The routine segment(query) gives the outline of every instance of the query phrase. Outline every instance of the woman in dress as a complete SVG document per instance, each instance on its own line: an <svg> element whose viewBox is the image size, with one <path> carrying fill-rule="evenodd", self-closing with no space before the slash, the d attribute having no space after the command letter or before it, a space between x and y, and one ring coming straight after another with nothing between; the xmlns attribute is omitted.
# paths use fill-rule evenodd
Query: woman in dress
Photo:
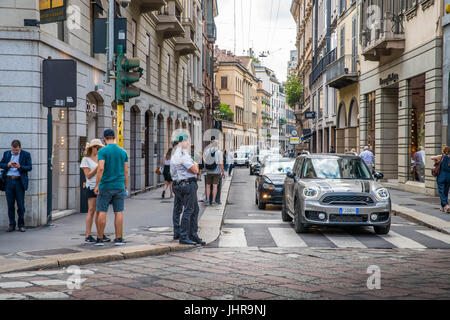
<svg viewBox="0 0 450 320"><path fill-rule="evenodd" d="M96 239L91 235L91 231L94 218L94 214L97 220L96 210L96 201L97 195L93 192L96 184L96 179L98 164L98 156L97 158L98 150L105 146L99 139L94 139L89 143L87 143L85 150L85 155L81 162L80 167L83 171L86 178L86 182L84 186L87 190L88 198L88 212L86 216L86 228L85 243L95 243ZM106 242L111 240L104 235L103 240Z"/></svg>
<svg viewBox="0 0 450 320"><path fill-rule="evenodd" d="M163 189L162 194L162 198L165 198L165 192L169 186L170 188L170 198L173 198L173 181L170 172L170 161L172 153L173 148L169 148L161 164L161 167L164 167L163 172L164 180L165 180Z"/></svg>
<svg viewBox="0 0 450 320"><path fill-rule="evenodd" d="M450 210L448 202L448 196L450 185L450 157L449 155L450 151L450 147L444 146L441 155L433 156L431 158L435 163L441 161L439 174L437 177L437 181L438 189L440 197L441 205L440 211L447 213L450 213Z"/></svg>

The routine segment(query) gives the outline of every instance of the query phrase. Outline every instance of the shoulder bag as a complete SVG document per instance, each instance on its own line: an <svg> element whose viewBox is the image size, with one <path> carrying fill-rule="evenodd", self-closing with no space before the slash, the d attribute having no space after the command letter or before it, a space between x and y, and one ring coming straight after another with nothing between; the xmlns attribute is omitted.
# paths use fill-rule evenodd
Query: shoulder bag
<svg viewBox="0 0 450 320"><path fill-rule="evenodd" d="M440 161L435 162L434 167L432 169L432 174L434 177L438 177L440 173L441 164L443 160L444 155L442 155L442 157Z"/></svg>

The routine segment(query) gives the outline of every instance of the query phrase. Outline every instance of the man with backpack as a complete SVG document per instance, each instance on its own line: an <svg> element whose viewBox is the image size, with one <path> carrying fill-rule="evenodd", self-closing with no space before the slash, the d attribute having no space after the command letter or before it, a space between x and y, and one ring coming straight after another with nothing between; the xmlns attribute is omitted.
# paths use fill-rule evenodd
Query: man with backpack
<svg viewBox="0 0 450 320"><path fill-rule="evenodd" d="M224 178L225 174L223 160L223 154L218 147L218 144L213 135L211 138L211 143L206 149L204 155L204 168L206 172L206 204L216 204L216 199L218 191L218 187L221 177ZM211 193L211 184L212 186L212 196Z"/></svg>

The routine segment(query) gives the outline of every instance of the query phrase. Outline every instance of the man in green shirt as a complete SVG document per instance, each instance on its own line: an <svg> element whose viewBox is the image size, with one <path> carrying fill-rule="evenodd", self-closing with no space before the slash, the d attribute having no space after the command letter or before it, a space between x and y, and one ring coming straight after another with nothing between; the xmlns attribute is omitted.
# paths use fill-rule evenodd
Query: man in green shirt
<svg viewBox="0 0 450 320"><path fill-rule="evenodd" d="M108 129L104 131L104 140L107 145L98 151L98 165L95 192L98 196L97 201L97 212L98 216L97 223L97 240L96 245L103 246L103 236L106 223L106 216L110 202L113 206L113 210L115 214L115 229L116 237L114 240L115 245L121 245L125 244L122 234L123 230L123 223L124 201L127 192L126 188L128 180L128 157L126 151L116 144L114 130Z"/></svg>

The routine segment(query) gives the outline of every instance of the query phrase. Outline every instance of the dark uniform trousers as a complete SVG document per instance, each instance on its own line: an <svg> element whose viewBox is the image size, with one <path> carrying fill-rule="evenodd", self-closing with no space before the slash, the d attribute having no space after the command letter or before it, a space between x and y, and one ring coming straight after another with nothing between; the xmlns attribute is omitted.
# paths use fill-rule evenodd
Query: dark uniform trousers
<svg viewBox="0 0 450 320"><path fill-rule="evenodd" d="M173 227L174 237L179 237L180 233L181 226L180 223L180 217L182 213L183 209L183 199L182 195L181 186L174 184L173 187L174 197L173 218Z"/></svg>
<svg viewBox="0 0 450 320"><path fill-rule="evenodd" d="M175 186L178 191L180 200L176 201L174 205L174 233L177 228L175 222L178 222L176 215L179 211L181 213L180 207L184 207L184 209L179 230L180 230L180 240L192 239L198 237L198 221L199 209L197 195L198 186L196 181L192 181L192 182ZM177 213L175 211L178 207Z"/></svg>

